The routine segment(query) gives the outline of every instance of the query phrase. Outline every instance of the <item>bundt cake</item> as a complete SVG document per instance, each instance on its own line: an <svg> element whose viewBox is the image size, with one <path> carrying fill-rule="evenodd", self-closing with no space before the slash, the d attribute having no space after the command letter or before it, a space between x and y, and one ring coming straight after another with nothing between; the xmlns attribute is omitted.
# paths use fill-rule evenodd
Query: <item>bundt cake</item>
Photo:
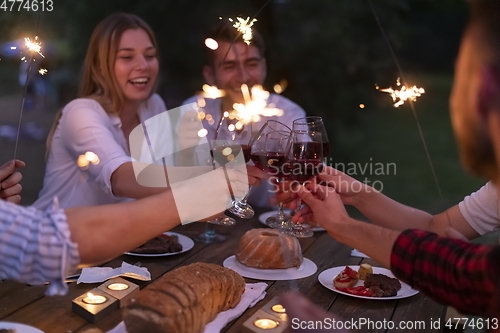
<svg viewBox="0 0 500 333"><path fill-rule="evenodd" d="M262 269L284 269L294 267L300 267L303 261L303 257L300 245L297 238L284 235L274 229L260 228L250 230L245 233L240 240L236 254L236 258L239 262L248 267Z"/></svg>

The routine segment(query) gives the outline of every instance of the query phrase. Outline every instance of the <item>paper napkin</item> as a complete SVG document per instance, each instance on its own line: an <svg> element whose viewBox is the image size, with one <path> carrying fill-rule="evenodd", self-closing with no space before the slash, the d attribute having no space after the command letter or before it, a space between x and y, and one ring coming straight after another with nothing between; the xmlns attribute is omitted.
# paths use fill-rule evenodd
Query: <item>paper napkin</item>
<svg viewBox="0 0 500 333"><path fill-rule="evenodd" d="M95 267L83 268L80 276L77 281L77 283L96 283L103 282L111 278L122 276L144 281L150 281L151 277L150 273L147 268L131 265L123 261L121 267L116 268L106 267Z"/></svg>

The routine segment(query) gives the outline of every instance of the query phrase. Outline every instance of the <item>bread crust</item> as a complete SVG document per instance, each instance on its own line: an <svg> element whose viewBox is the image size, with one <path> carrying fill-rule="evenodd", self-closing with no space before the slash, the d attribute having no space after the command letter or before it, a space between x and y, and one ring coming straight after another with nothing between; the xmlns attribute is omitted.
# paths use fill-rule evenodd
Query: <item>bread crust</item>
<svg viewBox="0 0 500 333"><path fill-rule="evenodd" d="M138 296L130 301L123 309L122 314L128 333L139 333L143 332L154 333L183 333L187 332L194 333L202 332L206 324L212 321L219 312L228 310L238 304L245 289L245 282L239 274L229 269L214 264L196 263L181 267L166 274L140 292Z"/></svg>

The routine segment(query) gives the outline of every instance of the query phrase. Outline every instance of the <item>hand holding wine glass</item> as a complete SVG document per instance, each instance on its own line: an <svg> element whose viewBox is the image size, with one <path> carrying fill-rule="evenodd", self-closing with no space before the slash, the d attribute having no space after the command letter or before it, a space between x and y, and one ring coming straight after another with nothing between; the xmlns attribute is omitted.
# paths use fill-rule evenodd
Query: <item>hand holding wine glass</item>
<svg viewBox="0 0 500 333"><path fill-rule="evenodd" d="M212 152L214 158L219 164L223 166L230 162L232 164L241 162L242 164L247 163L250 159L250 146L249 146L252 136L252 124L250 123L243 125L236 120L228 117L223 117L220 123L213 143ZM248 197L251 187L251 185L242 200L233 199L233 206L227 210L241 218L250 218L254 216L254 210L247 202ZM245 160L238 161L241 157Z"/></svg>
<svg viewBox="0 0 500 333"><path fill-rule="evenodd" d="M302 185L320 173L323 167L323 142L322 133L308 130L292 130L287 150L286 161L284 165L284 175L291 181ZM309 229L305 228L300 224L291 222L281 225L282 232L288 235L298 237L311 237L314 233Z"/></svg>

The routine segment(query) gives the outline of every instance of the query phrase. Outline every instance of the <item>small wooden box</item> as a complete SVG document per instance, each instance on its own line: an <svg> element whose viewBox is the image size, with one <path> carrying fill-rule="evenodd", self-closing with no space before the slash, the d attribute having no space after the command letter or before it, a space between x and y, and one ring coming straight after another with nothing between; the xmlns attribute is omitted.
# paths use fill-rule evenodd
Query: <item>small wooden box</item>
<svg viewBox="0 0 500 333"><path fill-rule="evenodd" d="M96 296L101 296L106 298L106 301L100 304L88 304L83 300L87 297L87 293L83 294L76 298L72 302L72 310L76 313L90 322L95 323L107 316L113 312L119 309L119 303L117 299L110 295L97 288L92 289L88 292Z"/></svg>
<svg viewBox="0 0 500 333"><path fill-rule="evenodd" d="M287 322L282 320L276 316L270 314L260 309L259 309L249 318L244 322L241 328L241 333L280 333L285 332L286 328L287 328L288 324ZM255 325L256 321L260 319L264 319L271 320L277 323L277 326L274 328L265 328L267 329L260 328Z"/></svg>
<svg viewBox="0 0 500 333"><path fill-rule="evenodd" d="M119 300L119 307L122 308L130 299L134 297L138 294L140 290L139 286L124 279L118 277L109 280L104 283L97 288ZM129 288L121 290L115 290L109 288L112 287L121 285L125 285Z"/></svg>

